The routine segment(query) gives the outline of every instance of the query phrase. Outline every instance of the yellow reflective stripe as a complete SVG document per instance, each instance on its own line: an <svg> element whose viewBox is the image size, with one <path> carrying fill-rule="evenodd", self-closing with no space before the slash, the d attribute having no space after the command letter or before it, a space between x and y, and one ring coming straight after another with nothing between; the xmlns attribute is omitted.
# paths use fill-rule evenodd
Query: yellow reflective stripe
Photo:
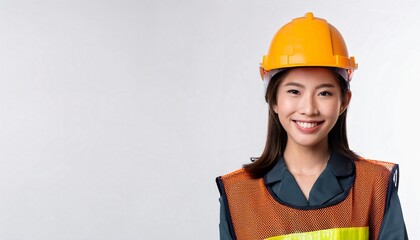
<svg viewBox="0 0 420 240"><path fill-rule="evenodd" d="M369 240L369 227L354 227L352 228L338 228L322 230L310 232L299 233L295 233L286 235L271 237L265 240L349 240L347 239L356 240Z"/></svg>

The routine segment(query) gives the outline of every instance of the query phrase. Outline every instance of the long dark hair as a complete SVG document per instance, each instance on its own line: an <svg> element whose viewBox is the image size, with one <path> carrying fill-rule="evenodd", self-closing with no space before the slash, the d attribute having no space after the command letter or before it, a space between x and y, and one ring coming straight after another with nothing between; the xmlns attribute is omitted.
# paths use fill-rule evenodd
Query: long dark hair
<svg viewBox="0 0 420 240"><path fill-rule="evenodd" d="M274 112L273 108L277 103L277 93L279 86L290 70L290 69L281 72L272 77L267 87L265 99L269 106L268 127L267 137L265 147L260 157L252 163L243 165L244 168L252 177L257 178L263 177L276 163L279 157L284 153L287 142L287 133L281 124L276 113ZM346 122L347 108L338 118L336 123L328 135L328 142L330 150L337 152L351 159L356 159L360 157L351 150L350 150L347 138ZM340 86L342 101L345 101L346 94L349 89L349 83L338 74L331 70L336 77L336 79Z"/></svg>

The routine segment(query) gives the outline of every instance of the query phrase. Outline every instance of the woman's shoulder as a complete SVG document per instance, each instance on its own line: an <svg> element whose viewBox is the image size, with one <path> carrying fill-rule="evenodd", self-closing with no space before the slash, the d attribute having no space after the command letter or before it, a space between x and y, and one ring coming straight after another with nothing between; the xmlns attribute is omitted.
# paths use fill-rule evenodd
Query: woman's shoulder
<svg viewBox="0 0 420 240"><path fill-rule="evenodd" d="M355 160L356 167L356 171L359 175L363 175L365 180L369 179L373 182L377 182L386 181L387 183L392 182L394 187L398 188L399 178L399 168L398 164L390 162L378 160L366 159L361 159Z"/></svg>
<svg viewBox="0 0 420 240"><path fill-rule="evenodd" d="M373 187L377 188L381 186L387 189L387 194L389 198L391 192L398 191L399 179L399 165L395 163L380 160L376 160L368 159L360 158L362 159L355 160L356 168L356 175L359 174L363 180L362 182L367 183L373 183Z"/></svg>
<svg viewBox="0 0 420 240"><path fill-rule="evenodd" d="M237 170L224 175L220 176L216 178L216 182L220 193L222 196L225 195L225 188L232 189L232 188L237 190L245 188L249 187L248 186L257 184L258 186L258 179L255 179L243 168Z"/></svg>
<svg viewBox="0 0 420 240"><path fill-rule="evenodd" d="M251 178L251 175L243 168L241 168L234 171L221 176L218 178L221 178L225 180L229 179L242 178Z"/></svg>
<svg viewBox="0 0 420 240"><path fill-rule="evenodd" d="M356 168L357 166L367 168L371 171L391 171L395 168L398 167L398 164L391 162L379 160L370 159L360 158L356 160L355 159Z"/></svg>

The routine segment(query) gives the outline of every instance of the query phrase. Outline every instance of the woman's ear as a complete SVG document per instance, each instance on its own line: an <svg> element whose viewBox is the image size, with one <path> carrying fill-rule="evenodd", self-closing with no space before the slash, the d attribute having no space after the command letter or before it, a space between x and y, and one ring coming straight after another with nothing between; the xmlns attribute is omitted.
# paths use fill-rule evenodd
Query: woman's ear
<svg viewBox="0 0 420 240"><path fill-rule="evenodd" d="M348 90L345 95L344 100L341 105L340 111L340 115L345 111L350 103L352 95L352 92L349 90Z"/></svg>
<svg viewBox="0 0 420 240"><path fill-rule="evenodd" d="M278 114L277 107L277 105L273 105L272 108L275 113Z"/></svg>

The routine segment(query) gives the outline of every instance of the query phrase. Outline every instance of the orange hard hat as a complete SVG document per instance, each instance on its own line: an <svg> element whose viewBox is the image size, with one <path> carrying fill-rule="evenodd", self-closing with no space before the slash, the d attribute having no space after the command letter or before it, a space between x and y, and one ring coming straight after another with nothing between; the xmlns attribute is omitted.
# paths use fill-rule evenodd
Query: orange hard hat
<svg viewBox="0 0 420 240"><path fill-rule="evenodd" d="M260 71L262 79L272 78L274 72L278 72L284 69L294 67L307 67L311 66L330 67L337 69L337 72L350 82L353 71L358 67L354 57L349 57L345 42L339 31L325 20L320 18L315 18L311 12L307 12L304 17L297 18L288 23L278 30L272 41L267 55L264 56L260 65Z"/></svg>

